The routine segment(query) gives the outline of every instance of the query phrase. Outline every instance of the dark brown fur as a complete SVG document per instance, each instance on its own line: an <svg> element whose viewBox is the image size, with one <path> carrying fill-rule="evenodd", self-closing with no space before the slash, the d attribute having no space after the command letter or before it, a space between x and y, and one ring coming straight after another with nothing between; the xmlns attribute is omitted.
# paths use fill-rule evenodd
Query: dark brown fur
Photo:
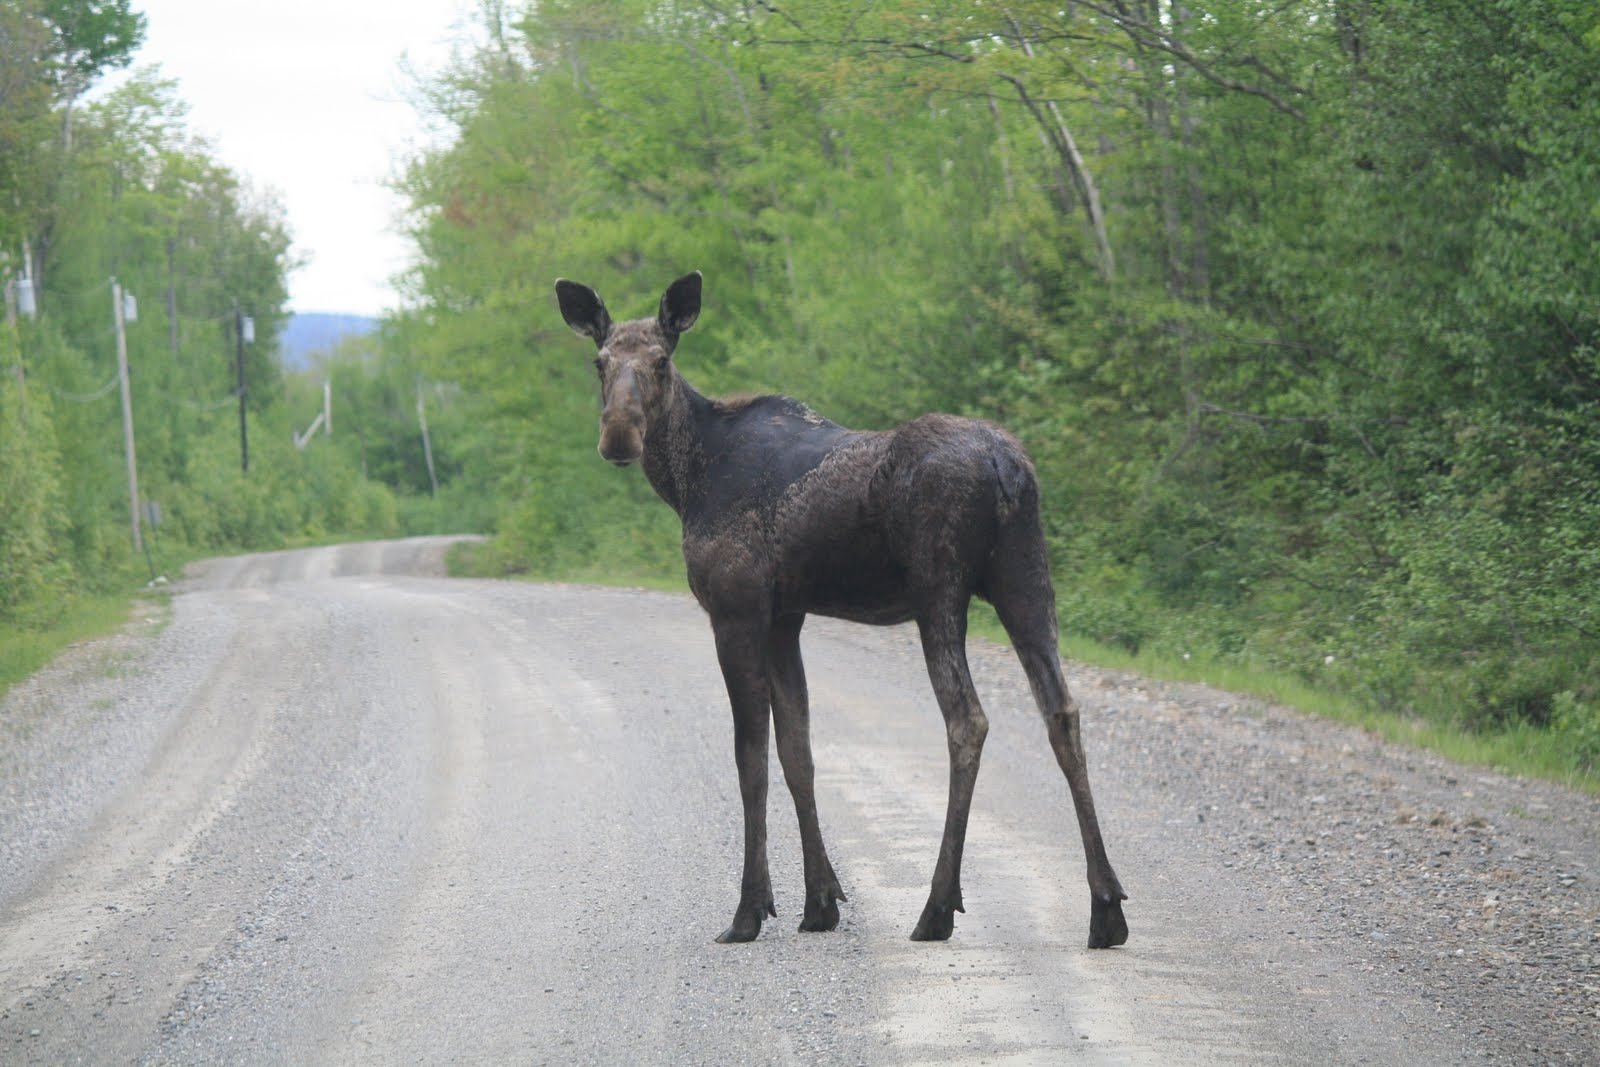
<svg viewBox="0 0 1600 1067"><path fill-rule="evenodd" d="M699 316L701 280L696 272L669 286L656 317L614 324L595 290L561 279L555 285L564 319L576 332L595 340L602 397L599 452L618 466L640 461L653 488L681 516L689 585L710 619L734 716L735 750L745 817L745 855L739 905L720 941L750 941L774 909L766 855L767 750L770 723L799 817L807 888L801 930L832 930L845 897L824 848L815 805L807 693L798 635L811 612L877 625L915 620L946 729L951 765L949 806L931 891L912 939L941 940L951 936L954 912L963 910L959 875L967 818L988 723L972 685L965 654L967 607L974 594L990 601L1013 640L1073 796L1086 853L1091 899L1090 948L1122 944L1128 935L1120 903L1126 898L1106 856L1087 779L1077 711L1060 670L1053 593L1039 515L1038 486L1031 463L1014 437L989 422L931 413L882 433L845 430L789 398L764 396L717 402L701 396L678 373L671 359L679 337Z"/></svg>

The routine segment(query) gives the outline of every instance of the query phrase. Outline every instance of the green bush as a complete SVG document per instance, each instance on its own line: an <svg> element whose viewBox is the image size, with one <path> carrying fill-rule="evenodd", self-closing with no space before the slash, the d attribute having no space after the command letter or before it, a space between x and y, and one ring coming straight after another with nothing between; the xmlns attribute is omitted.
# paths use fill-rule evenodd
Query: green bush
<svg viewBox="0 0 1600 1067"><path fill-rule="evenodd" d="M60 472L47 396L36 390L30 394L16 369L17 350L14 330L0 324L0 619L17 619L50 610L70 588L74 574L70 560L60 550L68 524L60 486Z"/></svg>
<svg viewBox="0 0 1600 1067"><path fill-rule="evenodd" d="M1561 691L1552 700L1551 719L1554 731L1570 752L1574 770L1582 775L1593 776L1600 772L1600 703L1592 695L1585 701L1570 691Z"/></svg>

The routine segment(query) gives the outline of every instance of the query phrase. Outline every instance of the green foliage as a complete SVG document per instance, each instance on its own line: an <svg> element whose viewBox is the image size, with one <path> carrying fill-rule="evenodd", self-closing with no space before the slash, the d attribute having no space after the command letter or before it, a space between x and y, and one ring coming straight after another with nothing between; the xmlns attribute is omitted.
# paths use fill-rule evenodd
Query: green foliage
<svg viewBox="0 0 1600 1067"><path fill-rule="evenodd" d="M252 196L188 134L172 87L146 75L84 107L76 99L93 74L123 61L143 27L125 2L33 0L0 11L0 273L12 277L27 246L43 314L0 340L0 623L128 574L127 502L108 333L110 276L142 300L128 336L143 496L163 504L158 553L265 547L318 538L495 529L478 565L492 572L571 576L680 574L675 519L638 476L598 461L590 353L562 325L550 294L557 275L595 283L619 318L648 313L668 279L695 267L707 273L707 311L677 356L684 372L708 391L786 390L843 423L872 428L933 408L998 418L1024 437L1042 478L1064 630L1144 657L1263 670L1406 717L1509 739L1556 738L1572 772L1593 776L1600 750L1600 228L1599 15L1581 0L1144 5L816 0L773 8L630 0L485 6L482 45L421 91L447 136L409 162L401 179L419 259L405 286L410 309L289 377L271 359L291 256L280 207ZM254 315L259 342L246 351L252 469L239 470L233 333L238 310ZM304 439L329 383L332 425Z"/></svg>
<svg viewBox="0 0 1600 1067"><path fill-rule="evenodd" d="M39 395L30 397L20 371L16 331L0 324L0 617L32 617L58 603L73 578L71 564L58 547L67 519L62 503L60 462L54 446L54 430L47 401Z"/></svg>
<svg viewBox="0 0 1600 1067"><path fill-rule="evenodd" d="M570 574L598 566L674 569L672 517L633 479L597 463L587 356L556 316L548 288L558 274L597 284L617 316L645 314L668 279L695 266L707 273L708 310L678 356L683 371L708 390L783 389L848 424L880 427L930 407L997 417L1025 438L1042 476L1065 629L1132 651L1273 669L1378 706L1493 731L1552 726L1582 739L1600 700L1600 555L1599 213L1594 198L1600 20L1579 0L1323 5L954 5L813 2L755 9L635 0L608 4L542 3L485 25L485 45L425 90L452 137L413 161L405 178L421 260L412 280L403 372L454 383L451 485L472 499L497 502L499 570ZM395 463L386 479L415 487L415 473Z"/></svg>
<svg viewBox="0 0 1600 1067"><path fill-rule="evenodd" d="M152 566L167 568L199 554L355 536L389 536L401 530L396 496L341 451L295 449L285 403L289 389L273 355L285 313L289 237L278 204L255 197L183 127L184 107L171 84L145 73L84 105L78 98L99 71L125 63L142 33L143 19L120 0L51 0L0 7L0 280L8 285L30 267L39 315L27 319L11 298L0 334L0 630L33 649L53 648L50 631L99 594L124 592ZM125 325L141 505L159 505L161 523L143 522L145 558L134 555L112 321L113 281L138 300L138 316ZM241 312L254 317L257 341L243 347L250 440L250 473L242 471L237 395L238 319Z"/></svg>
<svg viewBox="0 0 1600 1067"><path fill-rule="evenodd" d="M1593 777L1600 771L1600 702L1592 698L1583 702L1571 691L1557 692L1552 701L1551 716L1555 735L1567 750L1578 773Z"/></svg>
<svg viewBox="0 0 1600 1067"><path fill-rule="evenodd" d="M144 15L133 10L129 0L42 0L40 10L50 26L61 66L72 76L87 82L107 68L126 66L143 39L147 21Z"/></svg>

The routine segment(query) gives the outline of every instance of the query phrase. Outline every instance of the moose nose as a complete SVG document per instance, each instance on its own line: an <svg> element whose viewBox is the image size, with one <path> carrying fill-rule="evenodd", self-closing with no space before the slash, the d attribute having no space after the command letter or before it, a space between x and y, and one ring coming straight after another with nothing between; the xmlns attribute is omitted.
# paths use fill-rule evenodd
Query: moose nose
<svg viewBox="0 0 1600 1067"><path fill-rule="evenodd" d="M604 389L598 449L603 458L617 466L624 467L642 457L645 420L638 382L631 368L624 366L617 375Z"/></svg>
<svg viewBox="0 0 1600 1067"><path fill-rule="evenodd" d="M600 455L606 460L619 467L627 466L641 457L643 449L642 435L637 427L626 421L620 424L607 422L602 425L598 449Z"/></svg>

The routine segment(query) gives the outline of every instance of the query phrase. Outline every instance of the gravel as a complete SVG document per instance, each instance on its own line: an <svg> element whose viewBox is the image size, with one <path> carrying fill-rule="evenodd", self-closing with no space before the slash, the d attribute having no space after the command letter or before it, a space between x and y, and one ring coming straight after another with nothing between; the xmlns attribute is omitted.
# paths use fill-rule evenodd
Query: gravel
<svg viewBox="0 0 1600 1067"><path fill-rule="evenodd" d="M177 613L143 602L125 634L77 647L0 702L0 942L26 928L63 950L0 986L0 1060L209 1062L460 1057L490 1049L533 1062L694 1062L712 1055L754 1062L1172 1062L1174 1048L1210 1062L1600 1063L1600 798L1446 761L1355 729L1211 689L1072 668L1106 841L1129 894L1130 946L1107 954L1082 950L1086 903L1063 787L1013 655L976 641L969 657L991 721L963 876L968 908L951 942L931 948L906 942L936 849L944 748L911 629L874 630L818 620L806 629L824 832L851 899L836 935L795 935L798 865L791 815L776 766L770 804L774 877L783 916L749 946L715 946L736 881L737 795L709 634L682 596L495 583L366 582L363 574L438 574L442 541L215 560L181 587ZM120 838L104 821L120 807L153 866L125 884L113 861ZM214 790L161 776L226 740L240 753L212 767ZM151 829L151 807L182 789L165 815L185 835L177 852ZM67 901L94 906L64 928L49 917Z"/></svg>
<svg viewBox="0 0 1600 1067"><path fill-rule="evenodd" d="M1116 671L1078 669L1068 675L1089 722L1090 743L1121 792L1142 792L1248 885L1256 887L1275 909L1300 917L1292 936L1325 944L1395 991L1429 1004L1487 1060L1503 1063L1600 1062L1600 799L1553 784L1508 776L1381 740L1371 733L1198 685L1160 683ZM1017 686L1009 652L991 649L975 657L974 674L993 690Z"/></svg>

